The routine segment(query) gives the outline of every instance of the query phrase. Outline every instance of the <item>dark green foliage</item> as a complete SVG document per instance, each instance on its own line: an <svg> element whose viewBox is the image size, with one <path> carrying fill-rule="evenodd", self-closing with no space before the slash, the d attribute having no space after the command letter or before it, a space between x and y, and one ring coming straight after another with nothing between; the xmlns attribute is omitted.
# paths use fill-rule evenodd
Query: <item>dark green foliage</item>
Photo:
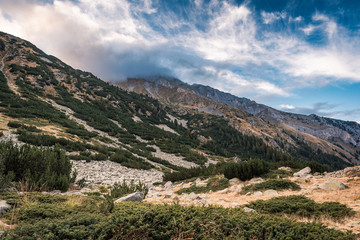
<svg viewBox="0 0 360 240"><path fill-rule="evenodd" d="M213 165L212 164L207 167L200 167L187 169L185 168L178 169L178 171L170 172L166 172L163 177L163 182L170 181L175 182L202 176L206 177L207 176L211 176L219 174L222 174L223 172L224 165L220 163Z"/></svg>
<svg viewBox="0 0 360 240"><path fill-rule="evenodd" d="M340 220L346 217L352 217L355 213L352 209L347 207L346 205L335 202L330 202L318 203L301 195L295 195L291 196L272 198L268 200L258 200L247 205L247 207L254 209L260 213L273 214L282 214L297 215L301 217L314 218L318 218L322 216L328 217L336 220Z"/></svg>
<svg viewBox="0 0 360 240"><path fill-rule="evenodd" d="M1 38L0 40L0 51L4 51L5 49L5 44Z"/></svg>
<svg viewBox="0 0 360 240"><path fill-rule="evenodd" d="M230 186L229 181L228 179L224 178L212 178L207 181L207 186L205 187L200 187L193 185L187 188L183 188L176 192L177 194L188 193L188 194L192 192L197 193L205 193L211 191L217 191L222 190Z"/></svg>
<svg viewBox="0 0 360 240"><path fill-rule="evenodd" d="M148 192L148 189L146 185L140 182L139 181L136 185L132 180L128 185L124 180L123 183L116 183L111 187L110 192L111 197L115 199L115 198L119 198L134 192L143 192L144 194L144 196L146 196Z"/></svg>
<svg viewBox="0 0 360 240"><path fill-rule="evenodd" d="M65 154L65 152L56 147L53 149L40 149L26 145L19 147L10 142L0 143L0 157L2 160L4 167L4 174L14 173L14 181L21 181L25 182L35 190L45 189L43 190L51 190L58 189L64 191L68 189L70 182L71 164L68 158Z"/></svg>
<svg viewBox="0 0 360 240"><path fill-rule="evenodd" d="M21 123L13 121L9 121L7 125L11 128L19 128L24 125L21 124Z"/></svg>
<svg viewBox="0 0 360 240"><path fill-rule="evenodd" d="M111 154L110 160L114 162L117 162L124 166L131 168L144 169L148 169L152 168L152 165L140 158L135 157L133 154L128 151L127 151L119 149L112 155Z"/></svg>
<svg viewBox="0 0 360 240"><path fill-rule="evenodd" d="M280 217L275 217L263 214L246 213L240 208L202 207L184 207L177 205L156 205L140 203L125 202L115 205L111 211L106 210L102 207L108 201L96 196L86 197L53 196L38 194L28 194L24 196L0 193L0 197L18 206L2 216L12 224L18 224L15 228L4 233L1 239L52 239L56 240L67 239L160 239L282 239L300 239L309 240L318 239L341 240L354 240L356 235L327 228L321 224L311 223L302 223ZM76 204L72 201L76 199Z"/></svg>
<svg viewBox="0 0 360 240"><path fill-rule="evenodd" d="M40 132L43 131L39 129L34 126L29 126L22 124L18 122L13 121L9 121L7 125L12 128L20 128L27 131L32 132Z"/></svg>
<svg viewBox="0 0 360 240"><path fill-rule="evenodd" d="M266 189L281 190L289 189L294 190L300 190L300 186L295 183L288 180L282 179L274 180L276 179L272 179L267 181L250 185L243 187L241 193L244 194L248 192L261 191L268 190Z"/></svg>
<svg viewBox="0 0 360 240"><path fill-rule="evenodd" d="M239 178L240 180L245 181L251 179L251 178L259 176L268 172L269 170L269 164L262 160L257 159L253 159L246 162L233 163L229 163L225 165L224 172L224 176L229 179L235 178Z"/></svg>

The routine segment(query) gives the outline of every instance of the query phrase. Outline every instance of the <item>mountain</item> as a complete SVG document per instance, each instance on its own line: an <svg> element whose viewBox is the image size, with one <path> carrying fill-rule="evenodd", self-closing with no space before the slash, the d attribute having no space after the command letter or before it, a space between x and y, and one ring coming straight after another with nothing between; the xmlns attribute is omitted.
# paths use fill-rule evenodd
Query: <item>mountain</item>
<svg viewBox="0 0 360 240"><path fill-rule="evenodd" d="M212 99L207 94L211 91L197 85L187 85L174 78L129 79L119 85L103 81L90 73L75 69L53 56L48 55L29 42L5 33L0 33L0 52L1 64L0 71L0 141L12 140L14 143L48 147L57 146L63 149L73 161L73 167L78 170L80 176L95 180L101 178L101 182L113 183L122 180L138 179L148 183L159 181L163 172L182 171L187 168L198 167L211 164L259 158L267 161L293 165L299 168L315 161L328 170L341 169L359 161L354 152L356 147L351 148L347 145L333 144L326 140L303 133L285 124L272 121L249 113L246 109L236 108L226 103L223 96L232 99L232 95L227 95L213 89ZM113 167L111 161L121 165L122 174L118 175L106 170ZM77 160L96 160L100 163L84 164ZM255 108L259 108L256 103L252 102ZM260 113L272 110L267 108Z"/></svg>
<svg viewBox="0 0 360 240"><path fill-rule="evenodd" d="M309 145L315 150L319 149L351 161L355 163L359 163L360 143L360 125L355 122L351 122L316 116L312 114L308 116L280 111L262 104L259 104L246 98L241 98L204 85L196 84L191 85L184 83L177 79L165 77L154 77L146 79L138 79L130 78L119 83L119 86L127 90L149 95L170 106L184 107L214 114L231 116L233 112L241 111L242 117L248 124L243 123L237 126L243 133L256 135L257 137L261 137L270 144L276 147L285 148L291 145L296 145L300 141Z"/></svg>

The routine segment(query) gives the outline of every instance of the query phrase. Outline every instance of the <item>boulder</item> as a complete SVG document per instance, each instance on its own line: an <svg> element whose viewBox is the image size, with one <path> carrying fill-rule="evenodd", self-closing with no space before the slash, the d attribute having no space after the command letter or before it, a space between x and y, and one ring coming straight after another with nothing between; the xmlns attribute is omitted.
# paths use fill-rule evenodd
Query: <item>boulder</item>
<svg viewBox="0 0 360 240"><path fill-rule="evenodd" d="M0 215L4 213L6 211L12 208L11 205L10 205L4 200L0 200Z"/></svg>
<svg viewBox="0 0 360 240"><path fill-rule="evenodd" d="M257 191L252 194L254 196L261 196L264 194L260 191Z"/></svg>
<svg viewBox="0 0 360 240"><path fill-rule="evenodd" d="M237 193L241 192L241 191L244 186L244 184L240 184L236 186L235 190Z"/></svg>
<svg viewBox="0 0 360 240"><path fill-rule="evenodd" d="M289 167L280 167L277 169L290 172L293 170Z"/></svg>
<svg viewBox="0 0 360 240"><path fill-rule="evenodd" d="M257 212L255 210L247 207L245 207L242 209L246 212Z"/></svg>
<svg viewBox="0 0 360 240"><path fill-rule="evenodd" d="M232 185L236 185L240 183L240 180L237 178L233 178L229 180L229 184Z"/></svg>
<svg viewBox="0 0 360 240"><path fill-rule="evenodd" d="M264 179L260 178L251 178L253 179L249 180L249 184L248 185L256 184L259 183L264 182Z"/></svg>
<svg viewBox="0 0 360 240"><path fill-rule="evenodd" d="M309 167L307 167L303 169L298 172L294 173L294 176L297 177L301 177L306 176L306 175L311 173L311 168Z"/></svg>
<svg viewBox="0 0 360 240"><path fill-rule="evenodd" d="M272 189L268 189L270 190L266 190L264 193L264 196L278 196L278 192Z"/></svg>
<svg viewBox="0 0 360 240"><path fill-rule="evenodd" d="M180 200L178 196L176 196L172 199L174 202L178 202Z"/></svg>
<svg viewBox="0 0 360 240"><path fill-rule="evenodd" d="M166 188L164 189L168 189L172 188L173 185L171 181L167 181L169 182L166 182L164 186Z"/></svg>
<svg viewBox="0 0 360 240"><path fill-rule="evenodd" d="M218 193L223 194L228 193L230 190L227 188L224 189L219 191L218 192Z"/></svg>
<svg viewBox="0 0 360 240"><path fill-rule="evenodd" d="M167 191L166 193L165 191L164 198L169 198L173 195L173 191Z"/></svg>
<svg viewBox="0 0 360 240"><path fill-rule="evenodd" d="M302 177L297 177L295 180L295 182L300 183L306 183L307 181L308 180Z"/></svg>
<svg viewBox="0 0 360 240"><path fill-rule="evenodd" d="M115 203L126 201L139 202L141 202L142 201L144 197L144 193L142 192L137 192L130 194L126 196L120 198L116 200L115 199Z"/></svg>
<svg viewBox="0 0 360 240"><path fill-rule="evenodd" d="M200 200L201 198L199 194L195 194L194 192L191 192L188 196L189 199L192 200Z"/></svg>
<svg viewBox="0 0 360 240"><path fill-rule="evenodd" d="M346 188L345 184L339 181L335 180L328 180L324 181L321 185L320 183L319 188L323 189L324 190L342 190Z"/></svg>

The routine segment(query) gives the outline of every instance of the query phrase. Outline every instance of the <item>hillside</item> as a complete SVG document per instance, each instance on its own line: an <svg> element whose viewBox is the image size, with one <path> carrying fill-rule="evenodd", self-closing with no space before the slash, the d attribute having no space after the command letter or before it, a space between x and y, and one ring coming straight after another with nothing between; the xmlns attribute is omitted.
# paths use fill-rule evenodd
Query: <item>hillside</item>
<svg viewBox="0 0 360 240"><path fill-rule="evenodd" d="M155 77L147 79L128 79L119 83L119 86L127 90L148 95L158 99L166 105L176 107L179 109L194 109L200 112L205 112L222 116L226 116L232 122L234 127L246 134L254 135L261 138L269 144L275 147L283 149L289 149L305 143L315 150L319 149L323 151L337 156L347 161L355 163L359 163L360 144L360 125L355 122L351 122L321 117L317 116L313 114L309 116L284 112L272 108L255 102L245 98L241 98L220 91L207 86L196 84L191 85L184 83L177 79L162 77ZM243 121L238 124L235 120L238 116Z"/></svg>
<svg viewBox="0 0 360 240"><path fill-rule="evenodd" d="M299 131L285 124L274 122L198 93L189 86L175 79L155 79L148 81L141 79L129 79L122 87L102 80L90 73L75 69L53 56L48 55L29 42L5 33L0 33L0 216L0 236L9 239L213 239L223 238L279 239L356 239L355 233L359 232L358 219L358 168L348 168L339 173L355 173L338 178L339 172L331 173L325 172L348 167L357 161L345 147L335 145L325 140ZM274 204L270 202L257 202L277 196L291 198L281 199L284 212L266 212L260 204ZM341 189L322 189L320 185L329 179L345 181L347 186L340 182ZM307 173L298 177L293 173L305 167ZM129 201L144 201L148 203L129 203ZM295 204L296 210L286 208Z"/></svg>

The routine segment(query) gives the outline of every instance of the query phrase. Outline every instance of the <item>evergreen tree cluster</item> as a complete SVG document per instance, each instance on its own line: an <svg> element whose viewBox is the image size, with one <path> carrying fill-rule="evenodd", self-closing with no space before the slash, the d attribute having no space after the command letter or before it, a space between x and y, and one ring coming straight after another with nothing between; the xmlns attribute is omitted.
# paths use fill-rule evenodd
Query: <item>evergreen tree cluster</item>
<svg viewBox="0 0 360 240"><path fill-rule="evenodd" d="M10 142L0 142L0 164L3 169L2 175L5 176L12 175L15 182L21 181L29 186L33 190L59 190L66 191L69 187L71 180L71 164L69 159L65 154L65 152L56 146L53 148L37 148L26 144L20 147Z"/></svg>
<svg viewBox="0 0 360 240"><path fill-rule="evenodd" d="M224 171L224 176L229 179L236 178L237 178L243 181L249 180L254 177L257 177L268 172L269 170L269 164L262 160L257 159L253 159L246 162L233 163L229 163L225 166Z"/></svg>

